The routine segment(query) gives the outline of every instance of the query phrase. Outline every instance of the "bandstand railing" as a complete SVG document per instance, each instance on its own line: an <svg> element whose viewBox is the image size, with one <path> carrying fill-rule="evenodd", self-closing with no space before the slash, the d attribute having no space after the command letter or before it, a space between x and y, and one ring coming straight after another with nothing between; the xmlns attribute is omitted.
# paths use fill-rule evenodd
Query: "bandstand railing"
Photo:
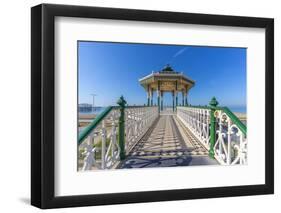
<svg viewBox="0 0 281 213"><path fill-rule="evenodd" d="M154 106L148 107L138 107L132 106L134 107L126 107L125 110L125 142L126 140L125 147L126 153L128 153L134 146L143 136L152 125L159 115L158 112L158 108L157 106L153 107Z"/></svg>
<svg viewBox="0 0 281 213"><path fill-rule="evenodd" d="M119 106L112 106L108 107L101 113L84 129L80 132L78 140L78 169L83 171L87 170L104 169L110 169L116 167L120 161L124 159L126 155L140 139L143 136L159 115L157 107L133 106L126 106L126 102L122 96L117 103Z"/></svg>
<svg viewBox="0 0 281 213"><path fill-rule="evenodd" d="M219 163L224 165L245 164L247 163L247 129L245 125L239 120L239 118L226 107L217 107L218 103L214 97L210 102L210 106L195 106L177 107L177 116L183 123L194 135L209 151L209 156L216 159Z"/></svg>

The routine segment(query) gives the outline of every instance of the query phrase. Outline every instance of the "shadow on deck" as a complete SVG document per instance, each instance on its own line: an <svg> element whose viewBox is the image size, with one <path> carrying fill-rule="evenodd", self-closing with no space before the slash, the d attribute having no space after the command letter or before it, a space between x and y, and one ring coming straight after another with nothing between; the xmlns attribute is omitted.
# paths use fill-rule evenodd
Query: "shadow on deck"
<svg viewBox="0 0 281 213"><path fill-rule="evenodd" d="M184 128L182 124L174 114L167 114L165 115L161 115L157 121L147 132L144 136L129 153L126 159L119 164L118 168L140 168L163 167L187 166L196 165L213 165L218 164L216 160L209 158L208 152L205 148L194 136L188 129Z"/></svg>
<svg viewBox="0 0 281 213"><path fill-rule="evenodd" d="M143 168L164 167L169 167L182 166L203 165L214 165L218 164L215 160L211 159L207 156L184 156L168 158L163 157L151 158L139 157L129 156L121 165L119 168Z"/></svg>

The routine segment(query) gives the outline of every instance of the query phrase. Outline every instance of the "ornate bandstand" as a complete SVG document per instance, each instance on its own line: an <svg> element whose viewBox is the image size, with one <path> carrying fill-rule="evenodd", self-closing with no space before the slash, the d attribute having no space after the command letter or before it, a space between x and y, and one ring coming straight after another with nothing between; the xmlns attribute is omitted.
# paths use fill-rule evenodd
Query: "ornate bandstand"
<svg viewBox="0 0 281 213"><path fill-rule="evenodd" d="M195 82L191 79L186 76L181 72L175 72L170 65L166 65L162 70L157 72L153 72L150 74L138 80L142 86L143 86L147 93L147 106L153 106L153 95L155 91L157 94L157 103L159 111L163 111L163 96L164 92L171 92L172 96L172 100L173 112L179 104L178 99L178 93L182 92L182 102L180 105L184 106L188 106L188 100L187 98L189 90L194 86Z"/></svg>

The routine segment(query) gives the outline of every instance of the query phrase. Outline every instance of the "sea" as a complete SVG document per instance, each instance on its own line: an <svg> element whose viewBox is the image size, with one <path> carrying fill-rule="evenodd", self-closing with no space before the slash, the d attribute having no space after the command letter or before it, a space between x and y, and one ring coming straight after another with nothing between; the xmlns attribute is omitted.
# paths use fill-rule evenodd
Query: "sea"
<svg viewBox="0 0 281 213"><path fill-rule="evenodd" d="M106 107L95 107L89 110L79 110L79 114L90 114L97 115L101 113Z"/></svg>
<svg viewBox="0 0 281 213"><path fill-rule="evenodd" d="M246 106L228 106L229 109L233 112L241 113L246 114L247 110Z"/></svg>
<svg viewBox="0 0 281 213"><path fill-rule="evenodd" d="M86 110L81 111L80 109L79 114L92 114L97 115L103 111L106 107L95 107L90 110L84 111ZM228 106L229 109L233 112L241 113L246 114L247 111L246 106Z"/></svg>

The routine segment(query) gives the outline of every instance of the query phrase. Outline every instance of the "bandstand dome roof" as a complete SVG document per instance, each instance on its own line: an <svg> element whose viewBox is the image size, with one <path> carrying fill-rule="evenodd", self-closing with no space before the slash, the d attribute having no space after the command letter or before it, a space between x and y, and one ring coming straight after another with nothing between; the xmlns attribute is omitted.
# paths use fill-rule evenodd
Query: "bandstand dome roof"
<svg viewBox="0 0 281 213"><path fill-rule="evenodd" d="M186 76L181 72L179 72L175 71L168 63L162 70L156 72L152 72L152 73L140 79L139 80L140 84L147 90L149 88L155 90L159 89L163 91L183 91L183 90L187 91L192 87L194 86L195 82L191 79Z"/></svg>

